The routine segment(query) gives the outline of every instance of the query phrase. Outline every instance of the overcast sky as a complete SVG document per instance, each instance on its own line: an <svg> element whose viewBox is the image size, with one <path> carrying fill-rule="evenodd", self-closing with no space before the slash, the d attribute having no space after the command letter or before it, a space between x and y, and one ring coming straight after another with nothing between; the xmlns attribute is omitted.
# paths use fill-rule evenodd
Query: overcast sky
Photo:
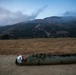
<svg viewBox="0 0 76 75"><path fill-rule="evenodd" d="M41 18L43 18L51 16L59 16L66 12L70 12L68 11L72 12L72 11L76 12L76 0L0 0L0 25L12 24L20 22L25 21Z"/></svg>

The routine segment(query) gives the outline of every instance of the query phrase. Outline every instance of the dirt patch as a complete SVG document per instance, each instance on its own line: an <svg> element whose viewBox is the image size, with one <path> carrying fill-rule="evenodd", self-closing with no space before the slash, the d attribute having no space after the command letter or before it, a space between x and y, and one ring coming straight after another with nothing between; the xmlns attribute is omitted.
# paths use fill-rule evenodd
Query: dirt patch
<svg viewBox="0 0 76 75"><path fill-rule="evenodd" d="M15 60L17 56L15 55L0 55L0 75L76 75L76 64L62 65L50 65L36 66L18 66L15 64Z"/></svg>

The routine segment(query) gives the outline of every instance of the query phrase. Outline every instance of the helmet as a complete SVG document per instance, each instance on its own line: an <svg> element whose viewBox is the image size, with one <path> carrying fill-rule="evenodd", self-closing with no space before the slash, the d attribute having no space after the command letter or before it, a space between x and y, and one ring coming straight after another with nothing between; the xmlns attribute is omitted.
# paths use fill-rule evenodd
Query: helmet
<svg viewBox="0 0 76 75"><path fill-rule="evenodd" d="M17 57L17 61L19 64L22 63L22 55L20 55Z"/></svg>

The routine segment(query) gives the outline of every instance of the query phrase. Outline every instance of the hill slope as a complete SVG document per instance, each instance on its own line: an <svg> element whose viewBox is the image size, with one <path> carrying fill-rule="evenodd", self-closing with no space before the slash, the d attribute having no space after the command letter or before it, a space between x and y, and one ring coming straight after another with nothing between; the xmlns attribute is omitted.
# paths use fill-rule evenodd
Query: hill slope
<svg viewBox="0 0 76 75"><path fill-rule="evenodd" d="M4 26L2 27L1 25L0 30L0 37L1 39L14 38L40 38L55 37L76 37L76 17L68 16L70 17L62 17L52 16L54 17L49 17L42 19L37 19L32 21L19 23L17 24Z"/></svg>

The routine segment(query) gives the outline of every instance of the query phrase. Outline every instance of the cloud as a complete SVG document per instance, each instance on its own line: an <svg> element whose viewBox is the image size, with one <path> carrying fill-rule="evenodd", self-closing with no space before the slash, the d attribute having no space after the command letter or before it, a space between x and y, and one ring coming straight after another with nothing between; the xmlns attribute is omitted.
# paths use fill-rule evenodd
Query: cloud
<svg viewBox="0 0 76 75"><path fill-rule="evenodd" d="M72 16L76 17L76 12L74 11L68 11L64 13L63 16Z"/></svg>
<svg viewBox="0 0 76 75"><path fill-rule="evenodd" d="M3 25L8 25L17 23L21 22L25 22L30 20L34 20L42 11L45 11L43 10L47 7L45 6L37 10L30 15L26 14L24 14L20 11L14 12L12 12L6 9L0 7L0 23L1 27Z"/></svg>
<svg viewBox="0 0 76 75"><path fill-rule="evenodd" d="M46 4L45 6L44 6L31 14L34 16L31 16L32 18L33 19L37 17L40 13L44 11L47 6Z"/></svg>

